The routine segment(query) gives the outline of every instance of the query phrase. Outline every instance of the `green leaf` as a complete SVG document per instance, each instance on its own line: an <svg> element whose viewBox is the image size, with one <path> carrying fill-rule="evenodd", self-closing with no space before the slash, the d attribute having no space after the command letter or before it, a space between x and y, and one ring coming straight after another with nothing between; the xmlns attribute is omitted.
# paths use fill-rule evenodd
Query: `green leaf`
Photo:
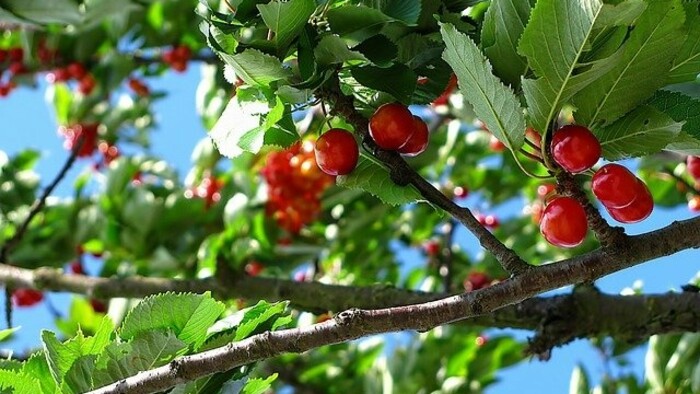
<svg viewBox="0 0 700 394"><path fill-rule="evenodd" d="M275 34L274 40L278 50L278 54L283 55L287 48L301 32L316 7L314 0L292 0L284 2L278 1L273 1L267 4L256 5L264 22Z"/></svg>
<svg viewBox="0 0 700 394"><path fill-rule="evenodd" d="M277 378L278 374L275 373L270 376L264 379L260 378L253 378L248 380L242 390L240 394L262 394L266 392L271 388L272 384Z"/></svg>
<svg viewBox="0 0 700 394"><path fill-rule="evenodd" d="M384 202L391 205L400 205L417 201L422 200L420 193L412 186L408 186L402 187L395 184L390 178L389 172L382 166L363 154L361 155L357 166L354 171L347 175L339 176L336 179L337 185L352 189L361 189L377 197Z"/></svg>
<svg viewBox="0 0 700 394"><path fill-rule="evenodd" d="M591 70L574 76L596 20L600 13L602 3L598 0L539 0L532 12L531 19L522 35L519 46L519 52L527 58L530 66L539 78L535 80L523 80L523 89L528 105L528 115L532 124L537 130L544 132L551 120L557 115L563 104L569 100L574 93L601 76L601 71Z"/></svg>
<svg viewBox="0 0 700 394"><path fill-rule="evenodd" d="M243 318L236 330L234 340L237 341L261 332L271 330L278 319L286 315L285 312L289 302L280 302L271 304L264 301L259 301L255 306L245 311Z"/></svg>
<svg viewBox="0 0 700 394"><path fill-rule="evenodd" d="M395 64L390 67L384 68L373 66L367 66L351 69L352 76L361 84L372 89L382 91L391 95L397 100L405 104L409 104L417 83L417 74L403 64Z"/></svg>
<svg viewBox="0 0 700 394"><path fill-rule="evenodd" d="M631 31L629 39L622 45L620 62L599 79L576 94L573 100L577 108L576 121L583 124L609 124L636 106L651 95L660 87L664 85L674 56L678 50L684 37L682 29L684 18L683 10L678 0L652 0L637 21L635 28Z"/></svg>
<svg viewBox="0 0 700 394"><path fill-rule="evenodd" d="M220 52L218 53L224 62L232 67L235 71L236 75L248 84L255 86L267 86L271 83L280 80L284 80L291 76L291 71L283 67L281 62L273 56L265 54L255 49L247 49L237 55L232 55Z"/></svg>
<svg viewBox="0 0 700 394"><path fill-rule="evenodd" d="M677 122L685 122L681 130L694 138L700 139L700 101L681 93L659 90L645 103L665 113Z"/></svg>
<svg viewBox="0 0 700 394"><path fill-rule="evenodd" d="M361 41L380 32L383 27L394 19L376 9L363 6L354 6L348 5L330 9L327 13L328 22L333 33L353 39L357 41Z"/></svg>
<svg viewBox="0 0 700 394"><path fill-rule="evenodd" d="M51 84L47 92L47 97L52 97L53 104L56 118L56 122L60 125L67 125L71 120L71 112L73 104L73 95L69 87L65 84Z"/></svg>
<svg viewBox="0 0 700 394"><path fill-rule="evenodd" d="M343 39L336 35L324 35L314 50L314 55L318 64L322 65L339 64L355 60L360 61L368 61L361 53L349 49L346 43Z"/></svg>
<svg viewBox="0 0 700 394"><path fill-rule="evenodd" d="M684 28L687 34L686 38L675 57L668 76L667 84L695 81L700 71L700 2L696 1L683 3L686 15L686 19Z"/></svg>
<svg viewBox="0 0 700 394"><path fill-rule="evenodd" d="M524 142L525 124L522 107L514 93L492 74L490 64L471 39L458 31L451 24L442 24L441 33L446 45L443 57L451 66L458 78L460 91L472 106L477 117L487 126L490 131L512 151L518 150Z"/></svg>
<svg viewBox="0 0 700 394"><path fill-rule="evenodd" d="M481 34L481 45L486 55L489 59L494 69L494 73L507 84L516 87L520 85L520 78L527 68L527 61L517 53L517 44L524 30L530 15L531 9L529 2L525 0L493 0L484 16Z"/></svg>
<svg viewBox="0 0 700 394"><path fill-rule="evenodd" d="M93 377L94 376L96 355L92 354L82 356L75 360L65 375L61 387L61 392L80 393L84 393L89 391L95 387Z"/></svg>
<svg viewBox="0 0 700 394"><path fill-rule="evenodd" d="M187 344L177 338L171 330L152 330L140 333L134 339L127 343L111 343L97 359L97 369L94 374L95 385L99 387L136 374L141 371L147 371L165 365L187 349Z"/></svg>
<svg viewBox="0 0 700 394"><path fill-rule="evenodd" d="M177 338L196 349L204 342L208 328L213 324L225 309L223 304L213 299L209 293L201 295L186 293L165 293L146 298L130 311L125 318L119 330L119 335L125 339L132 339L143 333L156 329L169 329L173 331Z"/></svg>
<svg viewBox="0 0 700 394"><path fill-rule="evenodd" d="M665 149L682 154L700 156L700 140L695 138L684 132L680 132L673 142L670 143Z"/></svg>
<svg viewBox="0 0 700 394"><path fill-rule="evenodd" d="M391 65L392 61L397 57L398 51L397 46L383 34L378 34L369 38L353 48L353 50L358 51L373 63L376 65L383 67Z"/></svg>
<svg viewBox="0 0 700 394"><path fill-rule="evenodd" d="M33 376L37 378L41 387L41 393L54 393L58 388L57 383L53 378L46 358L43 351L39 351L31 356L24 364L22 368L22 373L29 376Z"/></svg>
<svg viewBox="0 0 700 394"><path fill-rule="evenodd" d="M244 151L239 145L244 138L249 142L251 139L251 135L257 135L262 132L261 127L263 120L263 116L269 112L268 104L261 102L240 102L240 97L237 95L230 100L219 119L209 133L217 148L222 155L232 158L240 155Z"/></svg>
<svg viewBox="0 0 700 394"><path fill-rule="evenodd" d="M416 24L417 23L421 13L421 0L385 0L382 5L381 9L384 14L391 17L404 22L410 25Z"/></svg>
<svg viewBox="0 0 700 394"><path fill-rule="evenodd" d="M596 20L594 28L596 29L608 27L630 25L642 14L646 7L645 0L627 0L616 4L603 4L599 18Z"/></svg>
<svg viewBox="0 0 700 394"><path fill-rule="evenodd" d="M569 389L569 394L588 394L590 389L587 373L583 369L581 365L577 365L572 372L570 380Z"/></svg>
<svg viewBox="0 0 700 394"><path fill-rule="evenodd" d="M72 24L78 24L82 19L82 15L79 9L78 2L73 0L54 0L50 1L38 0L3 0L2 6L13 13L29 20L43 24L53 23Z"/></svg>
<svg viewBox="0 0 700 394"><path fill-rule="evenodd" d="M0 390L4 390L1 392L7 392L20 394L41 393L42 388L36 376L29 375L16 371L0 369Z"/></svg>
<svg viewBox="0 0 700 394"><path fill-rule="evenodd" d="M16 332L22 328L19 326L17 327L16 327L0 330L0 342L2 342L12 338L12 335Z"/></svg>
<svg viewBox="0 0 700 394"><path fill-rule="evenodd" d="M79 331L76 336L62 343L57 339L54 333L44 330L41 335L44 349L52 375L55 381L61 382L72 366L80 357L90 355L98 355L108 344L112 336L114 330L114 326L110 318L105 316L95 335L91 337L86 337Z"/></svg>
<svg viewBox="0 0 700 394"><path fill-rule="evenodd" d="M655 153L663 149L676 138L682 127L682 123L676 122L668 115L650 106L640 106L612 124L600 130L593 130L600 141L603 149L603 157L608 160L613 161L631 157L636 157Z"/></svg>

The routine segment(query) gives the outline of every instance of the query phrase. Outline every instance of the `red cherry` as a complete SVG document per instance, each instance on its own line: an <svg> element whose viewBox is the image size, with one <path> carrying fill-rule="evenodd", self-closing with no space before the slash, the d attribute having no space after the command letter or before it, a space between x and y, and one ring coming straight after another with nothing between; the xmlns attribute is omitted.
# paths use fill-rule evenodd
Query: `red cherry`
<svg viewBox="0 0 700 394"><path fill-rule="evenodd" d="M81 63L75 62L73 63L72 63L67 66L67 70L71 77L77 80L81 80L83 78L87 75L87 70Z"/></svg>
<svg viewBox="0 0 700 394"><path fill-rule="evenodd" d="M494 152L502 152L504 151L506 147L504 143L499 140L499 139L492 135L491 136L489 142L489 148Z"/></svg>
<svg viewBox="0 0 700 394"><path fill-rule="evenodd" d="M427 255L431 256L435 256L439 254L440 250L441 247L439 242L435 240L429 240L423 244L423 249Z"/></svg>
<svg viewBox="0 0 700 394"><path fill-rule="evenodd" d="M145 97L149 96L150 95L150 91L148 87L143 82L139 80L134 78L130 78L128 81L128 85L131 90L135 92L138 96Z"/></svg>
<svg viewBox="0 0 700 394"><path fill-rule="evenodd" d="M99 142L98 149L102 154L104 162L105 164L109 164L113 161L117 159L120 155L118 147L107 142Z"/></svg>
<svg viewBox="0 0 700 394"><path fill-rule="evenodd" d="M9 63L8 70L11 74L18 75L25 73L27 69L24 63L18 61L16 62Z"/></svg>
<svg viewBox="0 0 700 394"><path fill-rule="evenodd" d="M527 127L526 130L526 138L535 145L539 148L541 145L541 137L539 133L535 129L531 127Z"/></svg>
<svg viewBox="0 0 700 394"><path fill-rule="evenodd" d="M688 207L691 211L696 212L700 211L700 196L693 196L688 202Z"/></svg>
<svg viewBox="0 0 700 394"><path fill-rule="evenodd" d="M61 126L59 129L59 133L65 137L64 148L70 151L80 142L81 138L85 139L76 155L79 157L87 157L92 155L97 148L98 124L80 124L67 127Z"/></svg>
<svg viewBox="0 0 700 394"><path fill-rule="evenodd" d="M4 62L8 57L8 50L2 49L0 49L0 63Z"/></svg>
<svg viewBox="0 0 700 394"><path fill-rule="evenodd" d="M462 186L458 186L454 188L453 193L456 198L462 199L467 197L469 193L469 192L467 188Z"/></svg>
<svg viewBox="0 0 700 394"><path fill-rule="evenodd" d="M537 191L538 197L543 200L546 200L548 196L549 196L554 192L556 188L554 184L548 183L538 186Z"/></svg>
<svg viewBox="0 0 700 394"><path fill-rule="evenodd" d="M353 171L357 164L359 155L359 149L356 141L354 137L349 131L343 129L335 128L329 130L319 137L314 147L316 163L321 170L327 174L332 176L348 174Z"/></svg>
<svg viewBox="0 0 700 394"><path fill-rule="evenodd" d="M53 71L48 73L46 76L46 81L50 83L55 83L68 81L70 79L70 75L66 69L62 68L58 68Z"/></svg>
<svg viewBox="0 0 700 394"><path fill-rule="evenodd" d="M540 230L547 241L556 246L565 247L573 247L582 243L587 233L588 226L584 209L579 202L570 197L557 197L550 202L546 207L542 215L540 223Z"/></svg>
<svg viewBox="0 0 700 394"><path fill-rule="evenodd" d="M599 160L601 153L601 147L599 141L588 128L578 125L567 125L562 127L553 134L551 148L554 159L562 168L571 173L579 173L585 171L590 168Z"/></svg>
<svg viewBox="0 0 700 394"><path fill-rule="evenodd" d="M24 55L24 53L23 48L19 47L14 47L16 48L10 48L8 51L8 56L10 61L13 62L22 62Z"/></svg>
<svg viewBox="0 0 700 394"><path fill-rule="evenodd" d="M379 107L369 121L369 131L370 135L380 148L388 150L396 150L404 146L411 137L415 129L414 118L406 106L398 103L389 103Z"/></svg>
<svg viewBox="0 0 700 394"><path fill-rule="evenodd" d="M493 229L497 228L500 224L498 218L493 215L486 215L484 219L484 224L487 228L491 228Z"/></svg>
<svg viewBox="0 0 700 394"><path fill-rule="evenodd" d="M94 89L96 85L96 81L92 75L88 74L81 79L79 80L78 91L84 95L89 95Z"/></svg>
<svg viewBox="0 0 700 394"><path fill-rule="evenodd" d="M477 347L482 347L488 342L488 338L487 337L483 335L479 335L475 340L475 343Z"/></svg>
<svg viewBox="0 0 700 394"><path fill-rule="evenodd" d="M700 180L700 157L696 156L687 156L687 162L686 160L688 173L697 181Z"/></svg>
<svg viewBox="0 0 700 394"><path fill-rule="evenodd" d="M107 312L107 306L103 301L93 298L91 298L89 302L94 312L103 314Z"/></svg>
<svg viewBox="0 0 700 394"><path fill-rule="evenodd" d="M187 69L187 62L176 60L171 64L171 68L177 72L180 73L184 73Z"/></svg>
<svg viewBox="0 0 700 394"><path fill-rule="evenodd" d="M0 84L0 97L4 97L8 96L12 89L11 85L7 84Z"/></svg>
<svg viewBox="0 0 700 394"><path fill-rule="evenodd" d="M263 271L264 267L264 265L259 262L255 261L254 261L247 264L246 265L244 269L247 274L251 276L257 276Z"/></svg>
<svg viewBox="0 0 700 394"><path fill-rule="evenodd" d="M82 265L80 261L73 261L69 266L70 271L74 274L79 275L84 275L85 273Z"/></svg>
<svg viewBox="0 0 700 394"><path fill-rule="evenodd" d="M35 305L43 300L43 292L33 289L24 288L20 288L13 291L12 296L12 300L14 305L18 307L30 307Z"/></svg>
<svg viewBox="0 0 700 394"><path fill-rule="evenodd" d="M637 196L637 185L638 179L626 168L618 164L607 164L599 169L592 178L592 190L594 194L606 208L622 208L632 203Z"/></svg>
<svg viewBox="0 0 700 394"><path fill-rule="evenodd" d="M427 124L419 117L414 115L414 131L413 133L405 145L398 150L399 153L410 157L415 156L423 152L427 148L429 136L429 132Z"/></svg>
<svg viewBox="0 0 700 394"><path fill-rule="evenodd" d="M190 60L191 56L191 49L188 47L183 45L179 45L181 46L178 46L173 49L174 55L178 60L186 62L186 61Z"/></svg>
<svg viewBox="0 0 700 394"><path fill-rule="evenodd" d="M607 209L611 216L616 220L622 223L637 223L647 218L653 210L654 203L653 198L648 188L644 182L638 179L635 187L636 197L631 204L625 207L616 209L611 207Z"/></svg>
<svg viewBox="0 0 700 394"><path fill-rule="evenodd" d="M432 103L433 107L434 106L448 105L449 97L453 91L457 87L458 81L456 76L453 72L444 90L439 97L435 99Z"/></svg>
<svg viewBox="0 0 700 394"><path fill-rule="evenodd" d="M487 287L491 284L492 280L486 273L474 271L469 273L466 279L463 284L465 289L467 292L481 289Z"/></svg>

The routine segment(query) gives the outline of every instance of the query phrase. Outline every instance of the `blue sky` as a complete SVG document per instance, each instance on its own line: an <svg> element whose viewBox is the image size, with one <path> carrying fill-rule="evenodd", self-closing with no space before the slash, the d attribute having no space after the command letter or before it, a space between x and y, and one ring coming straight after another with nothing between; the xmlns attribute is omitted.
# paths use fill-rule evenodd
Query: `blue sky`
<svg viewBox="0 0 700 394"><path fill-rule="evenodd" d="M199 78L199 68L194 66L185 74L168 73L164 77L148 81L153 90L166 90L169 96L155 105L159 127L152 135L152 153L175 165L182 179L189 167L192 148L206 134L195 112L195 91ZM44 186L56 173L67 155L56 132L57 128L49 107L43 101L43 82L40 90L22 88L15 91L8 98L0 99L0 118L4 126L0 135L0 149L11 155L30 146L42 152L42 158L37 167ZM596 382L605 370L601 357L587 341L577 341L561 349L556 349L550 362L530 361L504 371L500 375L501 382L489 388L488 393L558 393L567 392L571 371L577 363L583 364ZM617 293L639 279L643 281L645 292L664 292L688 282L700 269L698 262L700 251L693 250L653 261L601 279L595 284L604 292ZM20 352L38 344L41 327L54 327L46 304L34 308L15 310L15 324L23 327L14 340L6 344L12 349ZM669 224L674 220L689 218L694 215L682 206L672 210L657 208L649 219L639 224L626 226L630 234L645 232ZM91 165L89 161L80 161L57 190L58 195L68 195L72 189L71 179ZM640 374L643 370L644 347L631 352L631 369ZM457 236L467 250L477 250L478 246L464 229L460 229ZM60 310L65 308L71 296L65 294L51 294L50 299ZM521 202L515 201L499 208L498 213L504 215L521 210ZM492 330L491 335L512 333L524 341L529 332L510 330ZM417 252L401 254L408 259L421 258Z"/></svg>

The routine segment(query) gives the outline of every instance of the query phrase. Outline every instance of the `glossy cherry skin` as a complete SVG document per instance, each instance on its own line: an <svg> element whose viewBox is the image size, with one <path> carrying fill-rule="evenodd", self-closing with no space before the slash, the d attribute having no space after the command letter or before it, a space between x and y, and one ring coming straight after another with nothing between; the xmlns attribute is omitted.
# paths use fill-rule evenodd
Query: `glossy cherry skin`
<svg viewBox="0 0 700 394"><path fill-rule="evenodd" d="M14 305L20 307L29 307L35 305L43 300L43 292L34 289L22 288L19 289L15 289L12 293L12 300Z"/></svg>
<svg viewBox="0 0 700 394"><path fill-rule="evenodd" d="M687 156L687 162L686 160L688 173L696 180L700 180L700 157L696 156Z"/></svg>
<svg viewBox="0 0 700 394"><path fill-rule="evenodd" d="M359 151L357 143L353 135L347 130L335 128L327 131L317 139L314 150L317 164L321 170L327 174L334 176L347 174L353 171L357 164L359 156Z"/></svg>
<svg viewBox="0 0 700 394"><path fill-rule="evenodd" d="M553 134L551 146L552 155L557 163L568 172L573 173L579 173L587 170L593 166L599 159L601 154L601 147L599 141L588 128L577 125L567 125L562 127Z"/></svg>
<svg viewBox="0 0 700 394"><path fill-rule="evenodd" d="M548 242L556 246L563 247L574 247L580 245L584 240L588 230L588 226L584 209L579 202L570 197L557 197L550 202L546 207L542 215L540 223L540 231Z"/></svg>
<svg viewBox="0 0 700 394"><path fill-rule="evenodd" d="M688 202L688 208L693 212L699 212L700 210L700 196L693 196Z"/></svg>
<svg viewBox="0 0 700 394"><path fill-rule="evenodd" d="M653 198L648 188L644 182L640 180L637 180L636 190L637 196L631 204L625 207L617 209L613 208L608 208L608 211L614 219L622 223L637 223L649 217L653 210L654 203Z"/></svg>
<svg viewBox="0 0 700 394"><path fill-rule="evenodd" d="M607 164L599 169L592 178L592 190L594 194L606 208L622 208L632 203L637 196L637 184L638 180L636 176L623 166L618 164Z"/></svg>
<svg viewBox="0 0 700 394"><path fill-rule="evenodd" d="M429 132L427 124L418 116L413 116L415 129L413 133L405 145L398 150L398 152L406 156L412 157L424 152L428 145Z"/></svg>
<svg viewBox="0 0 700 394"><path fill-rule="evenodd" d="M411 137L415 129L415 125L413 116L406 106L398 103L389 103L379 107L370 119L369 124L369 133L372 138L380 148L387 150L396 150L404 146Z"/></svg>

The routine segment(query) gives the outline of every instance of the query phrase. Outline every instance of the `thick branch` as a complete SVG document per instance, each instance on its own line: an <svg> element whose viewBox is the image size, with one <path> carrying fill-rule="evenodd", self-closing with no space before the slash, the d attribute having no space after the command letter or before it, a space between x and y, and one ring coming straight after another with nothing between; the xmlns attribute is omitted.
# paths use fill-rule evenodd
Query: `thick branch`
<svg viewBox="0 0 700 394"><path fill-rule="evenodd" d="M325 88L317 91L318 96L332 104L332 113L343 117L354 126L356 132L363 138L363 142L374 155L388 167L392 175L392 179L399 185L413 185L425 199L444 210L457 220L476 236L482 247L493 254L507 272L516 276L532 268L514 252L498 240L491 232L481 225L468 208L460 207L448 198L408 165L397 152L381 150L368 135L368 120L355 109L353 98L342 93L339 85L339 81L336 77L330 79Z"/></svg>
<svg viewBox="0 0 700 394"><path fill-rule="evenodd" d="M492 312L505 306L515 304L540 293L576 283L589 282L606 275L653 259L669 255L685 249L700 247L700 218L675 223L662 229L631 237L625 247L613 252L611 248L598 250L554 264L543 266L536 270L529 270L514 278L503 281L491 287L420 304L372 310L351 309L340 313L332 320L306 327L264 333L216 349L177 359L165 366L133 376L97 390L92 393L148 393L162 391L181 383L289 352L302 352L318 347L347 341L365 336L395 331L408 330L426 331L436 326Z"/></svg>

